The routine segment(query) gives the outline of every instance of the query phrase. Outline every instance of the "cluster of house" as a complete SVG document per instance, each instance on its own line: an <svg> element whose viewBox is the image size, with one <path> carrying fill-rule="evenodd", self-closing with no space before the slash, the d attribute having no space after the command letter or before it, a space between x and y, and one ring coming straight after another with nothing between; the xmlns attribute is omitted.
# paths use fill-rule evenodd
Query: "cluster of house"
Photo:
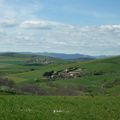
<svg viewBox="0 0 120 120"><path fill-rule="evenodd" d="M50 79L64 78L74 78L81 77L83 72L83 70L79 68L67 68L67 69L60 71L52 71L44 73L44 75L42 75Z"/></svg>

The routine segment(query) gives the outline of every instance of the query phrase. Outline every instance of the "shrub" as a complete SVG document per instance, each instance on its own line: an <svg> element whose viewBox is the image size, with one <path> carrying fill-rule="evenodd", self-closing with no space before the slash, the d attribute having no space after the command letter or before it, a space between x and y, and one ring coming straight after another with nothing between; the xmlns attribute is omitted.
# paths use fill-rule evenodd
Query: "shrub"
<svg viewBox="0 0 120 120"><path fill-rule="evenodd" d="M120 85L120 79L118 79L120 78L116 79L113 81L109 83L105 83L103 87L106 88L111 88L117 85Z"/></svg>
<svg viewBox="0 0 120 120"><path fill-rule="evenodd" d="M99 72L95 71L97 72L94 72L94 75L98 76L99 75L103 75L105 73L100 71Z"/></svg>
<svg viewBox="0 0 120 120"><path fill-rule="evenodd" d="M10 80L6 79L0 78L0 86L6 86L12 88L14 86L14 82Z"/></svg>
<svg viewBox="0 0 120 120"><path fill-rule="evenodd" d="M27 93L39 95L45 95L46 93L46 91L38 86L37 85L29 84L25 84L17 87L17 91L21 92L22 93Z"/></svg>
<svg viewBox="0 0 120 120"><path fill-rule="evenodd" d="M50 77L54 72L55 71L51 71L49 72L45 72L43 75L43 76L48 77Z"/></svg>
<svg viewBox="0 0 120 120"><path fill-rule="evenodd" d="M57 95L68 96L74 96L78 95L75 87L73 86L65 86L67 87L63 86L59 86L57 90Z"/></svg>

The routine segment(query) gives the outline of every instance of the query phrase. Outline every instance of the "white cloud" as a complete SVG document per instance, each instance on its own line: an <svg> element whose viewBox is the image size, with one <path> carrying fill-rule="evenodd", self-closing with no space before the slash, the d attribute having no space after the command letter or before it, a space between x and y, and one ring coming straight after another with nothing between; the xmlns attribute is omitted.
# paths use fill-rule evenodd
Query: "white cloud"
<svg viewBox="0 0 120 120"><path fill-rule="evenodd" d="M11 1L7 0L0 0L0 51L31 51L38 52L43 51L56 52L77 53L90 54L94 55L103 54L119 54L120 48L120 25L112 25L90 26L83 26L83 27L66 24L48 20L40 19L39 20L41 13L40 11L44 8L44 5L42 5L41 0L28 0L23 1L21 0L15 0ZM76 11L70 8L67 12L79 12L77 8ZM106 16L105 12L101 17L104 16L106 17ZM97 14L94 13L96 17Z"/></svg>
<svg viewBox="0 0 120 120"><path fill-rule="evenodd" d="M9 19L15 19L17 21L25 20L31 18L36 18L38 17L34 14L37 12L43 9L43 5L42 5L41 1L37 0L29 0L29 2L26 0L23 1L19 0L15 0L11 1L7 0L0 0L0 20Z"/></svg>
<svg viewBox="0 0 120 120"><path fill-rule="evenodd" d="M36 19L38 20L30 20L19 22L16 26L12 27L9 28L5 26L1 28L1 33L3 33L3 28L6 35L2 34L0 34L0 50L5 51L10 51L8 50L15 51L28 51L39 52L43 51L54 52L78 53L91 54L91 55L108 54L119 54L120 48L120 25L111 25L91 26L87 26L83 27L70 25L59 23L52 21L42 20ZM13 20L12 22L8 21L7 22L5 21L0 24L4 24L11 25L16 23Z"/></svg>
<svg viewBox="0 0 120 120"><path fill-rule="evenodd" d="M15 27L17 24L17 22L13 20L0 20L0 27Z"/></svg>
<svg viewBox="0 0 120 120"><path fill-rule="evenodd" d="M69 28L69 29L74 27L72 25L68 25L61 23L51 21L43 20L28 20L30 21L25 21L21 23L20 27L22 28L35 29L64 29L64 30Z"/></svg>
<svg viewBox="0 0 120 120"><path fill-rule="evenodd" d="M35 29L50 29L51 27L51 23L41 20L37 21L39 20L33 20L35 21L31 20L33 21L27 21L23 22L20 26L22 28Z"/></svg>

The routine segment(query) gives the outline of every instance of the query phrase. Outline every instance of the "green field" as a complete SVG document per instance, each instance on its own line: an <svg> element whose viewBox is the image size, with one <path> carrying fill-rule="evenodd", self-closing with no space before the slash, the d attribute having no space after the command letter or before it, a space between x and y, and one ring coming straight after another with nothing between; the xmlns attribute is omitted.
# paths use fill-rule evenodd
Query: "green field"
<svg viewBox="0 0 120 120"><path fill-rule="evenodd" d="M89 61L82 62L78 61L66 61L38 55L10 53L8 54L0 54L0 114L0 120L120 120L120 77L120 57L115 57L104 59L100 59ZM83 76L74 78L65 78L49 79L42 75L46 72L53 71L59 71L64 70L67 68L73 68L76 67L83 70L84 72Z"/></svg>
<svg viewBox="0 0 120 120"><path fill-rule="evenodd" d="M120 97L75 97L48 97L28 96L0 96L0 120L119 120L120 118Z"/></svg>
<svg viewBox="0 0 120 120"><path fill-rule="evenodd" d="M97 95L120 95L120 91L119 93L120 87L120 57L116 57L105 59L101 59L90 61L85 62L73 61L65 61L48 57L33 55L23 54L5 54L1 55L0 56L0 78L4 78L13 81L16 86L28 84L31 84L39 87L44 90L46 95ZM43 76L44 73L52 70L56 71L63 70L72 67L77 67L84 70L85 75L81 77L75 78L58 79L50 80ZM44 59L46 60L47 58L47 62L52 61L50 64L43 64ZM36 62L36 59L40 60Z"/></svg>

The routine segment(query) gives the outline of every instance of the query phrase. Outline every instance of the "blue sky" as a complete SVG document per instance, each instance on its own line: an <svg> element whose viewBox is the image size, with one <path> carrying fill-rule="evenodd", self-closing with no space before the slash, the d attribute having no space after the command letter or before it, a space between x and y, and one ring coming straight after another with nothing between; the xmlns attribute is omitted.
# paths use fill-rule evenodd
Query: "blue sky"
<svg viewBox="0 0 120 120"><path fill-rule="evenodd" d="M119 19L117 18L120 18L120 8L119 10L120 5L120 1L118 0L63 0L46 0L42 3L46 6L44 12L43 12L39 15L42 16L44 18L46 18L51 20L60 21L71 24L86 25L93 25L110 24L119 24Z"/></svg>
<svg viewBox="0 0 120 120"><path fill-rule="evenodd" d="M50 20L61 22L78 25L92 25L115 24L119 24L120 15L120 1L118 0L14 0L12 1L8 0L4 0L7 5L12 7L16 8L16 10L22 9L22 8L30 10L30 7L37 7L35 12L34 15L37 18L41 18L45 19Z"/></svg>
<svg viewBox="0 0 120 120"><path fill-rule="evenodd" d="M120 50L120 6L120 0L0 0L0 51L2 52L6 51L27 52L50 52L79 53L93 55L118 55Z"/></svg>

